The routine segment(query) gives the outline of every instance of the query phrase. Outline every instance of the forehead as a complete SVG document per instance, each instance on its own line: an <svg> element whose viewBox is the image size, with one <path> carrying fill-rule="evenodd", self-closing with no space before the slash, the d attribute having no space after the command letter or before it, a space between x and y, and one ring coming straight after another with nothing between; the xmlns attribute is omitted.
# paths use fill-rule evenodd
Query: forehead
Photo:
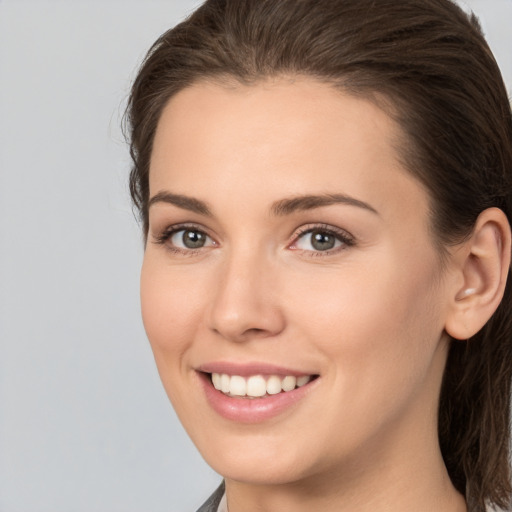
<svg viewBox="0 0 512 512"><path fill-rule="evenodd" d="M349 144L357 139L358 147L372 153L392 151L392 142L401 131L394 121L375 105L366 100L350 96L328 84L309 78L300 77L295 79L287 78L268 79L249 86L231 82L199 82L182 90L172 97L164 109L160 118L154 143L152 163L159 157L160 141L169 149L191 149L194 144L200 144L203 150L223 147L220 143L222 138L229 139L234 150L239 143L247 152L247 144L251 144L255 152L261 152L265 146L279 144L284 152L287 148L287 142L294 143L300 138L308 138L311 143L302 149L316 149L320 141L324 139L326 147L331 142ZM212 142L209 148L204 144L208 139ZM167 146L175 142L180 148ZM314 131L318 136L313 140L311 136Z"/></svg>
<svg viewBox="0 0 512 512"><path fill-rule="evenodd" d="M182 90L169 101L160 118L154 143L150 169L150 194L154 195L163 189L172 188L173 192L196 195L207 200L212 191L227 190L251 200L258 192L261 197L312 193L340 192L380 203L389 202L390 195L398 195L405 204L411 195L409 188L416 188L415 192L425 203L426 195L421 186L401 165L396 147L402 135L400 127L382 110L370 101L344 93L330 85L308 78L281 78L248 86L235 84L199 83Z"/></svg>

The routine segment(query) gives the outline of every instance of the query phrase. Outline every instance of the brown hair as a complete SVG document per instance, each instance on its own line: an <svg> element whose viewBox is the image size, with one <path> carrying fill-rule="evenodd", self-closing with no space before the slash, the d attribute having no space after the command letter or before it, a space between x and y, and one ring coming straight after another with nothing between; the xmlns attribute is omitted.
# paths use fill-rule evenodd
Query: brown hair
<svg viewBox="0 0 512 512"><path fill-rule="evenodd" d="M307 75L377 102L382 97L388 102L387 112L400 123L406 138L399 150L406 168L430 191L432 228L441 250L469 235L480 212L491 206L502 208L510 222L512 211L512 115L502 77L474 16L469 17L450 0L255 0L208 0L182 23L162 35L151 48L134 83L127 110L133 163L129 186L146 234L148 229L149 167L153 140L162 109L174 94L198 80L233 78L244 84L279 75ZM455 487L466 496L471 510L483 510L486 502L506 509L511 505L510 436L510 407L512 372L512 296L510 279L502 303L487 325L468 342L452 341L440 397L439 434L444 460Z"/></svg>

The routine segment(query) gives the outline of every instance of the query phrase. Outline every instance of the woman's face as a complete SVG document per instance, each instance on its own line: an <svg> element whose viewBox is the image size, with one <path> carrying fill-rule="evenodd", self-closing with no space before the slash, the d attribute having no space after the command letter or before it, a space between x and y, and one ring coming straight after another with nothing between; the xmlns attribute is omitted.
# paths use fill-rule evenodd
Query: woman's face
<svg viewBox="0 0 512 512"><path fill-rule="evenodd" d="M174 96L162 114L155 138L150 169L150 225L141 278L143 319L163 384L182 423L207 461L223 476L246 482L288 483L328 474L355 475L372 467L380 470L412 454L421 467L425 450L437 446L436 411L447 346L444 326L448 300L447 287L429 229L428 194L401 166L396 149L400 133L393 121L373 104L342 93L312 79L278 80L251 86L205 83L193 85Z"/></svg>

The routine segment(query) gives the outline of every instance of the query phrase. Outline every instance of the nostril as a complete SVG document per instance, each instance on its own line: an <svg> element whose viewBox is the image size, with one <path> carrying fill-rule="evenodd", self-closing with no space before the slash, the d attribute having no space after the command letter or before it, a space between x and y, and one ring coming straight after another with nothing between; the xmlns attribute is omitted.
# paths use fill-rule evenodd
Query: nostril
<svg viewBox="0 0 512 512"><path fill-rule="evenodd" d="M251 329L247 329L244 334L259 335L265 335L266 333L267 332L263 329L257 328L249 328Z"/></svg>

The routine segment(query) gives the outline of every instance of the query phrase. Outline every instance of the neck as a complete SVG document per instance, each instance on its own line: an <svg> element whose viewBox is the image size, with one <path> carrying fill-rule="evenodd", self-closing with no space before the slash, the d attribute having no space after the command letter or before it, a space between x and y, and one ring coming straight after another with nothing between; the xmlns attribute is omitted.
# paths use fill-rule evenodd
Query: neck
<svg viewBox="0 0 512 512"><path fill-rule="evenodd" d="M325 512L408 512L467 512L464 498L456 491L451 482L438 449L430 453L406 452L416 454L406 464L383 458L384 453L375 451L371 452L371 464L365 467L360 463L347 465L337 472L331 471L291 483L273 484L263 484L245 483L226 479L226 491L229 512L304 512L314 510Z"/></svg>

